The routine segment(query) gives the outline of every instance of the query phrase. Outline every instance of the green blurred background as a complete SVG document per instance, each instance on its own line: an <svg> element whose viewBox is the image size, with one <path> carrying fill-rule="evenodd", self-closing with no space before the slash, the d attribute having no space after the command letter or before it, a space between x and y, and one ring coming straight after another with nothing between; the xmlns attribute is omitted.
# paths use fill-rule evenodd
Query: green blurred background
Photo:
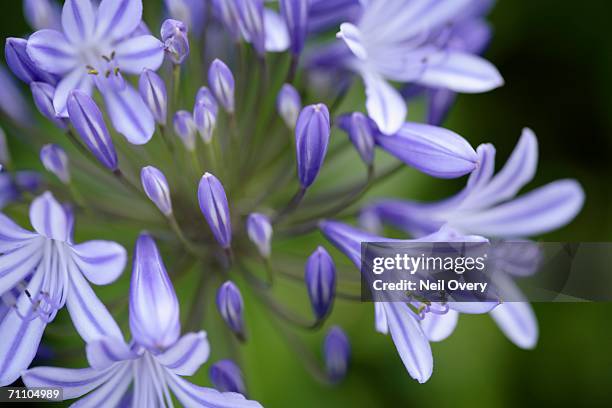
<svg viewBox="0 0 612 408"><path fill-rule="evenodd" d="M612 324L610 304L538 304L534 305L540 324L540 340L534 351L522 351L506 340L489 317L462 315L456 332L444 342L433 344L434 374L427 384L419 385L408 376L389 338L373 332L373 305L338 302L329 323L343 325L351 338L353 350L351 369L346 381L336 387L323 386L309 375L296 352L282 338L269 318L247 292L246 297L250 341L241 354L251 396L269 407L379 407L402 406L426 407L465 406L473 407L560 406L609 406L612 399ZM580 180L586 192L586 205L573 224L544 237L549 240L582 241L608 241L612 239L612 159L612 27L610 23L612 3L604 0L593 0L581 3L546 0L507 0L498 2L490 17L495 34L487 56L501 71L506 81L505 87L483 95L460 96L445 125L466 137L474 146L482 142L494 142L500 161L508 157L524 125L536 131L540 144L540 161L538 175L529 189L560 178L572 177ZM408 170L373 191L370 195L437 199L455 192L464 181L435 180ZM4 36L23 35L28 31L22 17L20 1L4 1L0 21ZM70 327L65 315L60 315L57 329L49 331L47 340L69 364L83 365L83 358L60 335L62 324ZM210 318L206 328L213 345L212 361L230 356L232 341L225 338L216 314L206 312ZM278 291L279 298L304 311L309 309L303 287L287 282ZM315 236L302 242L277 245L274 250L306 255L321 237ZM320 352L323 333L298 333L317 358ZM176 284L186 311L193 281ZM207 383L207 364L200 371L196 382ZM134 236L116 238L131 248ZM111 297L111 289L99 290L102 297ZM350 266L340 257L335 257L347 270ZM161 1L145 1L145 9L152 2L157 7ZM22 152L15 146L14 156L21 157Z"/></svg>

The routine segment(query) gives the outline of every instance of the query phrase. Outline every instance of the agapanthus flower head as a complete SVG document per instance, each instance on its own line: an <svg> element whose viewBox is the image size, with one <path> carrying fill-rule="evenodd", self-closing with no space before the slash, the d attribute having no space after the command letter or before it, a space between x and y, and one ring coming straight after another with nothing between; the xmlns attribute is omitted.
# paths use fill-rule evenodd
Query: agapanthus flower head
<svg viewBox="0 0 612 408"><path fill-rule="evenodd" d="M289 129L295 129L298 117L302 108L301 99L299 94L295 88L290 84L284 84L281 88L277 96L276 106L279 114Z"/></svg>
<svg viewBox="0 0 612 408"><path fill-rule="evenodd" d="M280 11L287 26L291 43L291 51L294 55L298 55L303 49L307 32L308 14L309 12L310 0L279 0Z"/></svg>
<svg viewBox="0 0 612 408"><path fill-rule="evenodd" d="M333 326L328 332L324 341L323 351L326 369L329 377L333 382L338 382L345 378L348 370L349 361L351 352L350 345L348 338L342 329L337 326Z"/></svg>
<svg viewBox="0 0 612 408"><path fill-rule="evenodd" d="M134 249L133 270L130 288L129 319L131 332L136 342L149 350L156 351L164 350L175 343L180 335L179 304L173 287L160 254L152 237L146 233L142 233L138 238Z"/></svg>
<svg viewBox="0 0 612 408"><path fill-rule="evenodd" d="M23 0L23 7L24 15L28 23L34 30L49 29L60 29L61 25L61 15L59 6L53 0Z"/></svg>
<svg viewBox="0 0 612 408"><path fill-rule="evenodd" d="M306 263L304 279L313 311L317 319L321 319L329 313L333 304L336 288L336 268L333 260L325 248L319 246L309 257Z"/></svg>
<svg viewBox="0 0 612 408"><path fill-rule="evenodd" d="M196 146L196 135L197 129L193 119L193 115L189 112L185 110L180 110L175 113L173 120L173 124L176 135L180 138L184 145L186 149L190 151L194 151Z"/></svg>
<svg viewBox="0 0 612 408"><path fill-rule="evenodd" d="M234 113L234 90L235 84L233 75L231 71L224 62L216 58L211 64L208 73L208 82L210 89L218 102L222 106L227 113Z"/></svg>
<svg viewBox="0 0 612 408"><path fill-rule="evenodd" d="M326 154L329 142L330 132L330 123L329 112L327 108L324 104L307 105L299 115L295 131L296 151L298 174L299 181L303 188L307 188L313 183L319 172Z"/></svg>
<svg viewBox="0 0 612 408"><path fill-rule="evenodd" d="M237 286L231 281L227 281L218 289L217 293L216 302L218 310L221 316L230 329L241 339L245 339L245 330L243 314L244 304L241 293Z"/></svg>
<svg viewBox="0 0 612 408"><path fill-rule="evenodd" d="M141 73L139 80L139 91L142 98L152 113L157 123L161 125L165 125L167 120L167 109L168 101L166 87L162 78L152 70L146 69Z"/></svg>
<svg viewBox="0 0 612 408"><path fill-rule="evenodd" d="M205 173L200 181L198 189L198 199L200 208L216 240L222 247L226 249L230 247L232 238L232 232L231 221L227 197L223 185L215 176L210 173Z"/></svg>
<svg viewBox="0 0 612 408"><path fill-rule="evenodd" d="M244 381L242 372L239 367L234 361L227 359L221 360L212 365L209 370L209 376L212 383L216 389L222 392L230 392L239 393L246 396L246 387Z"/></svg>
<svg viewBox="0 0 612 408"><path fill-rule="evenodd" d="M177 65L182 64L189 55L190 50L187 25L181 21L172 19L168 19L163 22L161 29L161 37L165 47L166 52L169 56L172 62Z"/></svg>
<svg viewBox="0 0 612 408"><path fill-rule="evenodd" d="M141 181L144 191L147 196L165 216L170 216L173 211L169 185L164 174L158 169L152 166L147 166L142 168L141 173Z"/></svg>
<svg viewBox="0 0 612 408"><path fill-rule="evenodd" d="M94 156L107 168L114 171L118 168L118 160L116 151L103 117L102 113L92 98L87 93L77 90L70 92L67 104L67 109L69 113L71 122L81 139L86 145Z"/></svg>
<svg viewBox="0 0 612 408"><path fill-rule="evenodd" d="M48 171L56 175L63 183L68 184L70 181L70 171L67 153L59 146L54 144L48 144L43 146L40 152L40 158L43 165Z"/></svg>
<svg viewBox="0 0 612 408"><path fill-rule="evenodd" d="M378 129L374 121L361 112L355 112L343 115L338 118L338 126L347 133L351 142L359 154L361 158L367 165L371 165L374 159L375 137L378 131Z"/></svg>
<svg viewBox="0 0 612 408"><path fill-rule="evenodd" d="M267 215L260 213L251 213L247 219L247 232L250 240L256 245L261 256L265 258L269 258L271 251L271 240L273 231L270 219Z"/></svg>
<svg viewBox="0 0 612 408"><path fill-rule="evenodd" d="M39 112L46 118L55 124L59 129L66 129L67 125L67 119L59 117L53 105L53 96L55 92L55 87L47 83L41 82L31 82L30 87L34 103Z"/></svg>

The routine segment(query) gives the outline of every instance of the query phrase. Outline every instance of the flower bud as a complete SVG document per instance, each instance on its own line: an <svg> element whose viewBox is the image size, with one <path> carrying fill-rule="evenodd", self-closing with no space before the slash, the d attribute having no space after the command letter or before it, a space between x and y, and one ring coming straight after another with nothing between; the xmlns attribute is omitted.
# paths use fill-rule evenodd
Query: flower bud
<svg viewBox="0 0 612 408"><path fill-rule="evenodd" d="M477 167L478 156L475 151L465 139L452 131L439 127L423 124L409 122L404 124L395 135L385 135L379 132L376 136L376 143L383 149L405 163L427 174L441 178L454 178L462 176L473 171Z"/></svg>
<svg viewBox="0 0 612 408"><path fill-rule="evenodd" d="M216 301L218 310L223 319L231 330L241 339L245 338L243 315L243 301L242 296L237 286L232 281L227 281L218 289Z"/></svg>
<svg viewBox="0 0 612 408"><path fill-rule="evenodd" d="M281 14L288 29L291 43L291 50L294 55L298 55L303 49L307 32L307 28L310 0L279 0L280 10Z"/></svg>
<svg viewBox="0 0 612 408"><path fill-rule="evenodd" d="M218 103L222 105L225 110L229 113L234 113L234 92L235 84L233 75L231 71L224 62L216 58L211 64L208 73L208 80L210 88Z"/></svg>
<svg viewBox="0 0 612 408"><path fill-rule="evenodd" d="M179 136L187 150L192 151L196 148L196 142L195 135L197 130L195 124L193 120L192 114L184 110L180 110L175 113L173 122L174 126L175 133Z"/></svg>
<svg viewBox="0 0 612 408"><path fill-rule="evenodd" d="M240 16L238 10L238 0L217 0L212 2L215 9L216 13L223 24L227 32L236 43L241 40L241 27Z"/></svg>
<svg viewBox="0 0 612 408"><path fill-rule="evenodd" d="M167 105L168 103L166 87L162 78L152 70L145 69L140 76L139 81L139 89L141 97L152 113L157 123L165 126L167 118Z"/></svg>
<svg viewBox="0 0 612 408"><path fill-rule="evenodd" d="M266 215L259 213L251 213L247 219L247 232L250 239L257 247L262 257L267 258L270 256L271 250L271 239L273 232L270 220Z"/></svg>
<svg viewBox="0 0 612 408"><path fill-rule="evenodd" d="M55 93L55 89L52 85L42 82L31 82L30 87L35 105L41 114L46 118L51 121L59 128L65 130L67 126L66 119L58 116L53 104L53 97Z"/></svg>
<svg viewBox="0 0 612 408"><path fill-rule="evenodd" d="M111 170L117 170L118 166L118 161L116 151L100 110L91 97L85 93L79 90L73 90L70 94L67 103L67 108L70 119L77 132L83 141L94 155L103 165Z"/></svg>
<svg viewBox="0 0 612 408"><path fill-rule="evenodd" d="M130 287L129 308L129 325L135 341L150 350L160 351L174 344L180 335L179 304L171 281L166 271L165 267L155 243L151 236L145 233L141 233L137 240L134 251L133 270Z"/></svg>
<svg viewBox="0 0 612 408"><path fill-rule="evenodd" d="M172 214L172 205L169 187L166 178L162 172L153 166L147 166L141 169L141 182L146 195L158 208L166 217Z"/></svg>
<svg viewBox="0 0 612 408"><path fill-rule="evenodd" d="M163 22L161 29L161 36L166 52L174 64L177 65L182 64L189 54L190 50L187 27L183 22L172 19L168 19Z"/></svg>
<svg viewBox="0 0 612 408"><path fill-rule="evenodd" d="M230 392L239 393L246 396L246 389L242 373L240 369L232 360L227 359L225 360L221 360L211 366L209 370L209 377L214 387L221 392Z"/></svg>
<svg viewBox="0 0 612 408"><path fill-rule="evenodd" d="M1 127L0 129L0 164L2 164L7 165L10 161L10 156L6 139L6 135L3 129Z"/></svg>
<svg viewBox="0 0 612 408"><path fill-rule="evenodd" d="M68 163L68 158L64 150L56 144L48 144L43 146L40 152L40 158L43 165L48 171L56 175L64 184L68 184L70 181L70 173Z"/></svg>
<svg viewBox="0 0 612 408"><path fill-rule="evenodd" d="M339 382L345 377L348 369L348 365L350 357L350 343L345 333L340 327L334 326L329 331L324 342L324 356L327 374L333 382Z"/></svg>
<svg viewBox="0 0 612 408"><path fill-rule="evenodd" d="M301 109L301 100L300 96L293 86L289 84L284 84L278 94L277 99L277 111L289 129L294 129Z"/></svg>
<svg viewBox="0 0 612 408"><path fill-rule="evenodd" d="M247 38L251 42L257 53L260 56L264 55L266 50L265 48L266 36L264 20L264 0L238 0L237 2L241 25Z"/></svg>
<svg viewBox="0 0 612 408"><path fill-rule="evenodd" d="M295 132L298 173L299 181L303 188L309 187L314 181L319 172L326 154L329 141L330 131L330 122L328 108L323 104L308 105L302 110L298 118Z"/></svg>
<svg viewBox="0 0 612 408"><path fill-rule="evenodd" d="M307 290L316 319L321 319L329 313L334 300L336 285L336 274L335 265L330 255L323 247L319 246L310 256L307 261L305 268L305 281Z"/></svg>
<svg viewBox="0 0 612 408"><path fill-rule="evenodd" d="M374 137L378 130L375 122L361 112L354 112L354 113L343 115L338 119L339 127L347 133L352 144L353 144L363 161L368 165L372 164L374 157L374 153L375 141Z"/></svg>
<svg viewBox="0 0 612 408"><path fill-rule="evenodd" d="M35 31L45 29L52 29L61 30L61 13L59 7L56 3L49 0L24 0L23 5L25 19L28 23Z"/></svg>
<svg viewBox="0 0 612 408"><path fill-rule="evenodd" d="M210 143L212 139L213 134L216 124L216 113L210 108L210 104L203 100L198 100L194 106L193 116L193 120L198 131L202 139L205 143Z"/></svg>
<svg viewBox="0 0 612 408"><path fill-rule="evenodd" d="M7 38L5 44L5 58L8 66L11 70L19 79L28 84L34 81L44 82L53 84L57 82L54 76L46 72L39 69L26 52L27 40L20 38Z"/></svg>
<svg viewBox="0 0 612 408"><path fill-rule="evenodd" d="M205 173L199 184L198 191L198 199L200 208L218 243L224 248L229 248L231 244L232 232L228 202L226 194L222 184L215 176L209 173Z"/></svg>

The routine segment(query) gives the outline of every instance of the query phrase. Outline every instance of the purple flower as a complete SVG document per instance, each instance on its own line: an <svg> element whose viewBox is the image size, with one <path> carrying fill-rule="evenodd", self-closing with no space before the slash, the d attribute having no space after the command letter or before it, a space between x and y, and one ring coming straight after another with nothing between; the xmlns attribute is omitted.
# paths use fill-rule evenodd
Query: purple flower
<svg viewBox="0 0 612 408"><path fill-rule="evenodd" d="M34 30L49 29L60 29L61 25L61 16L59 6L54 1L48 0L24 0L23 5L24 15L28 23Z"/></svg>
<svg viewBox="0 0 612 408"><path fill-rule="evenodd" d="M343 23L337 36L343 40L352 55L344 60L335 62L361 75L366 87L366 106L369 114L384 134L396 133L405 120L407 111L405 103L398 91L390 85L388 81L416 83L430 87L449 89L456 92L474 93L487 91L503 85L503 80L495 67L487 61L469 52L450 49L436 42L437 38L430 34L438 32L454 20L459 20L472 5L470 0L459 1L449 0L434 2L408 4L403 0L373 0L364 4L363 12L357 23Z"/></svg>
<svg viewBox="0 0 612 408"><path fill-rule="evenodd" d="M376 134L376 142L379 146L405 163L429 175L442 178L456 178L471 172L477 167L478 157L475 151L465 139L450 130L429 125L406 122L395 135L385 135L380 133Z"/></svg>
<svg viewBox="0 0 612 408"><path fill-rule="evenodd" d="M0 214L0 224L2 232L0 239L0 295L10 308L0 322L0 331L3 335L0 341L0 385L7 385L13 382L30 363L34 357L45 326L54 319L59 309L66 305L75 327L83 339L88 342L110 335L122 338L119 329L109 313L92 290L87 280L97 285L105 285L115 281L124 269L127 258L125 249L114 242L102 241L93 241L77 244L71 243L72 225L72 216L47 192L35 199L30 206L30 221L36 232L32 233L20 227L4 215Z"/></svg>
<svg viewBox="0 0 612 408"><path fill-rule="evenodd" d="M272 226L269 217L260 213L251 213L247 219L247 232L250 239L257 247L261 256L265 258L269 258L271 251L271 240L273 232Z"/></svg>
<svg viewBox="0 0 612 408"><path fill-rule="evenodd" d="M349 361L351 352L348 338L342 329L337 326L333 326L328 332L325 338L323 351L327 374L333 382L338 382L345 378L348 369Z"/></svg>
<svg viewBox="0 0 612 408"><path fill-rule="evenodd" d="M198 386L186 380L182 376L192 376L209 357L210 349L205 332L188 333L179 338L180 332L177 299L154 242L148 235L142 234L138 239L135 252L134 269L130 291L130 326L135 343L127 345L120 332L110 334L104 337L89 340L86 349L89 368L72 369L49 367L37 367L23 372L22 378L27 387L59 387L63 389L63 399L74 399L84 396L77 404L85 406L120 406L123 401L134 407L155 406L172 406L171 392L184 407L252 408L261 407L257 402L246 400L242 395L235 393L221 393L215 390Z"/></svg>
<svg viewBox="0 0 612 408"><path fill-rule="evenodd" d="M307 105L300 113L295 130L297 163L299 181L303 188L309 187L314 181L319 172L326 154L329 141L330 131L330 122L328 108L323 104Z"/></svg>
<svg viewBox="0 0 612 408"><path fill-rule="evenodd" d="M232 73L225 63L218 59L215 59L211 64L208 73L208 82L211 90L216 99L228 113L234 113L234 86L235 88L234 78Z"/></svg>
<svg viewBox="0 0 612 408"><path fill-rule="evenodd" d="M220 245L226 249L230 247L232 238L232 230L228 202L226 194L222 184L215 176L209 173L205 173L200 181L198 189L198 199L200 208L214 236Z"/></svg>
<svg viewBox="0 0 612 408"><path fill-rule="evenodd" d="M183 143L186 149L190 151L194 151L196 146L196 139L195 137L197 130L196 126L193 120L192 114L189 112L184 110L180 110L175 113L173 121L174 129L175 133L179 136Z"/></svg>
<svg viewBox="0 0 612 408"><path fill-rule="evenodd" d="M221 360L211 366L209 370L209 376L211 381L216 389L222 392L228 392L239 393L246 396L246 388L241 370L232 360L227 359L225 360Z"/></svg>
<svg viewBox="0 0 612 408"><path fill-rule="evenodd" d="M63 130L67 129L67 119L58 117L53 105L53 96L55 92L55 88L51 84L40 82L31 82L30 87L35 105L41 114L46 118L51 121L59 128Z"/></svg>
<svg viewBox="0 0 612 408"><path fill-rule="evenodd" d="M130 290L130 300L129 304L130 320L129 318L131 332L135 340L141 345L152 351L163 350L175 344L180 335L179 304L171 282L166 271L163 261L152 237L145 233L141 233L137 240L134 251L133 269Z"/></svg>
<svg viewBox="0 0 612 408"><path fill-rule="evenodd" d="M372 165L374 158L375 137L378 132L378 129L374 121L369 118L361 112L353 112L355 113L342 115L338 119L338 126L347 133L351 142L359 154L361 158L367 165Z"/></svg>
<svg viewBox="0 0 612 408"><path fill-rule="evenodd" d="M165 216L169 216L173 213L170 191L166 178L162 172L153 166L147 166L141 169L141 182L146 195L158 208Z"/></svg>
<svg viewBox="0 0 612 408"><path fill-rule="evenodd" d="M118 163L117 154L108 130L101 112L91 97L87 93L77 90L71 92L67 105L67 109L72 123L80 137L97 159L106 167L113 171L118 168Z"/></svg>
<svg viewBox="0 0 612 408"><path fill-rule="evenodd" d="M284 84L281 88L277 96L277 101L276 106L279 114L289 129L294 129L296 125L298 117L302 108L301 99L299 94L293 86L289 84Z"/></svg>
<svg viewBox="0 0 612 408"><path fill-rule="evenodd" d="M139 81L139 91L143 100L153 115L157 123L165 126L167 118L167 107L168 101L166 87L164 82L161 77L151 70L145 69L140 76Z"/></svg>
<svg viewBox="0 0 612 408"><path fill-rule="evenodd" d="M237 8L240 19L241 25L245 35L250 41L259 55L264 55L266 50L265 46L266 40L266 36L264 18L264 0L236 0Z"/></svg>
<svg viewBox="0 0 612 408"><path fill-rule="evenodd" d="M11 70L19 79L28 84L35 81L43 82L51 84L55 84L57 81L53 75L39 69L36 65L30 58L26 52L27 42L25 39L17 38L7 38L5 44L5 57L8 66Z"/></svg>
<svg viewBox="0 0 612 408"><path fill-rule="evenodd" d="M161 35L166 51L173 63L179 65L183 63L188 56L190 51L187 26L181 21L170 19L166 19L162 25L161 30Z"/></svg>
<svg viewBox="0 0 612 408"><path fill-rule="evenodd" d="M244 305L242 296L237 286L232 281L226 281L218 290L216 300L218 310L221 316L231 330L241 339L245 339L245 332L243 314Z"/></svg>
<svg viewBox="0 0 612 408"><path fill-rule="evenodd" d="M319 32L338 27L341 22L355 22L362 13L362 9L360 0L310 0L308 19L308 32Z"/></svg>
<svg viewBox="0 0 612 408"><path fill-rule="evenodd" d="M70 181L70 172L68 162L68 157L64 150L60 146L53 144L48 144L43 146L40 152L40 158L43 165L48 171L56 175L64 184L68 184Z"/></svg>
<svg viewBox="0 0 612 408"><path fill-rule="evenodd" d="M305 266L305 275L304 277L309 298L315 315L317 319L322 319L330 312L335 295L336 285L336 269L333 260L329 254L323 247L319 246L309 257Z"/></svg>
<svg viewBox="0 0 612 408"><path fill-rule="evenodd" d="M279 0L280 10L282 16L288 28L291 44L291 50L294 55L300 54L304 46L307 30L308 17L310 2L310 0Z"/></svg>
<svg viewBox="0 0 612 408"><path fill-rule="evenodd" d="M213 4L219 17L225 28L236 43L241 37L241 28L240 15L238 9L238 0L213 0Z"/></svg>
<svg viewBox="0 0 612 408"><path fill-rule="evenodd" d="M102 0L97 10L89 0L66 0L62 12L62 31L46 29L35 32L28 39L27 52L38 68L62 78L58 84L54 97L55 112L63 116L67 115L66 105L70 92L76 89L90 95L94 84L99 88L105 100L110 118L116 130L125 136L130 143L143 144L149 141L154 131L154 119L140 96L122 77L123 73L139 75L146 68L157 70L163 61L163 43L149 35L130 36L140 27L142 12L142 0Z"/></svg>

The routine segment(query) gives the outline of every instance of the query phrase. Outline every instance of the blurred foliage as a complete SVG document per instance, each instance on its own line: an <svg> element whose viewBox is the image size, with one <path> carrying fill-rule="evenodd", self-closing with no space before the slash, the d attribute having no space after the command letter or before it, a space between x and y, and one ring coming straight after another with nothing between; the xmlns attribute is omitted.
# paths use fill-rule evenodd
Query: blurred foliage
<svg viewBox="0 0 612 408"><path fill-rule="evenodd" d="M461 316L457 331L443 343L433 345L435 364L434 375L425 386L409 379L390 339L373 331L373 307L368 304L337 302L329 324L342 324L351 338L353 350L352 368L346 381L334 388L319 384L306 372L298 354L279 334L276 325L253 296L245 292L246 314L250 341L240 352L251 396L269 407L381 407L396 406L441 407L449 406L504 407L553 405L560 406L609 406L612 377L612 327L609 316L611 304L535 304L540 324L540 341L534 351L522 351L507 341L488 316ZM487 57L497 65L507 81L505 87L485 95L460 95L445 125L466 137L474 145L483 142L495 143L499 165L508 157L524 125L532 128L539 137L541 157L537 176L529 188L565 177L577 178L585 188L587 200L583 211L572 224L543 238L550 240L583 241L606 241L612 239L612 189L608 178L612 173L612 30L609 21L612 4L604 0L593 0L580 5L574 2L514 0L498 2L489 19L496 32ZM370 195L438 199L457 191L465 180L435 180L408 169L373 191ZM47 332L46 340L66 366L85 364L80 339L62 337L62 333L73 328L64 310ZM213 348L212 362L233 354L236 344L227 335L213 305L214 291L211 287L205 300L204 317ZM95 290L113 309L126 327L125 291L130 278L127 271L117 284ZM19 0L5 3L0 18L4 37L27 34ZM296 310L309 311L304 287L284 281L276 291L277 297ZM297 242L284 242L274 247L274 254L295 253L304 258L323 239L316 233ZM327 178L360 175L355 153L349 152L334 168L326 169ZM22 167L40 167L26 144L11 140L15 162ZM195 287L193 279L175 280L184 315L188 310ZM323 333L298 333L316 357L320 356ZM108 234L131 249L136 230L127 227ZM155 15L162 0L144 0L147 17ZM358 273L335 251L335 258L348 275ZM198 373L195 382L208 385L207 364ZM86 226L77 231L79 238L91 238ZM418 102L412 107L411 116L423 114ZM344 103L352 106L360 101L350 100ZM293 265L297 274L303 266Z"/></svg>

